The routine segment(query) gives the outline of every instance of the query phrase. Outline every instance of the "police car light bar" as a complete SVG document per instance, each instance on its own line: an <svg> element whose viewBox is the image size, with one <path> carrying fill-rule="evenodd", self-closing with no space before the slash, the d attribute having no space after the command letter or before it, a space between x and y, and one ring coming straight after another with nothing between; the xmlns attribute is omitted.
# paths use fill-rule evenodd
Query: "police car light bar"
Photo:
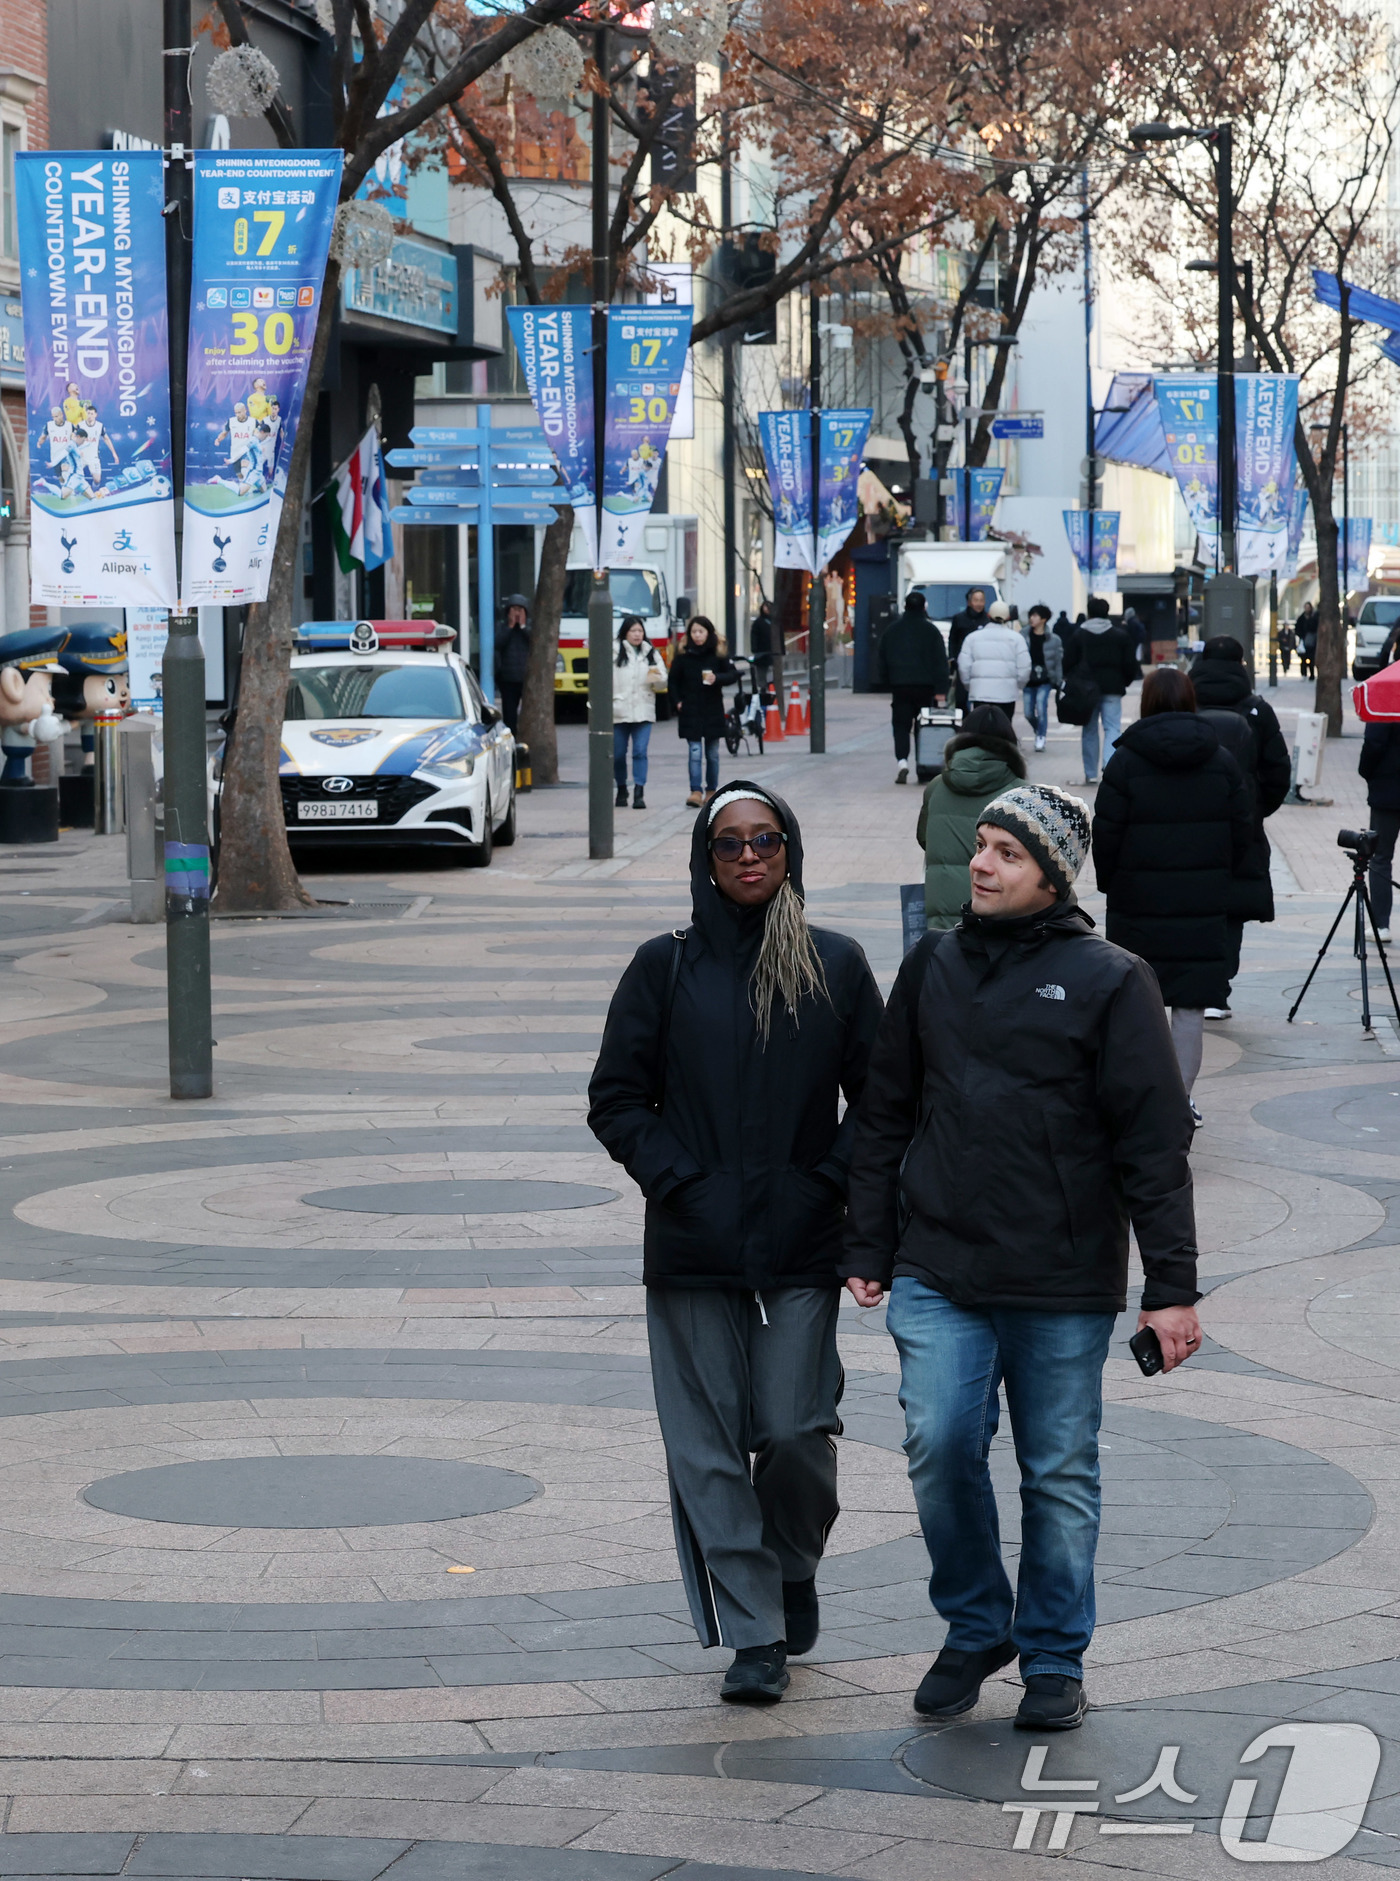
<svg viewBox="0 0 1400 1881"><path fill-rule="evenodd" d="M305 621L295 629L295 645L300 651L377 651L380 647L404 650L433 650L450 644L455 638L453 628L429 619L409 620Z"/></svg>

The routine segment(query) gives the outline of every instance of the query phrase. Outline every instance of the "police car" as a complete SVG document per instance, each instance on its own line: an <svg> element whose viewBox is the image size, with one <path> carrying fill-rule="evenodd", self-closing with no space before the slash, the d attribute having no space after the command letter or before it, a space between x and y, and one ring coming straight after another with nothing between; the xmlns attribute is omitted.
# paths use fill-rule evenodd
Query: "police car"
<svg viewBox="0 0 1400 1881"><path fill-rule="evenodd" d="M368 621L303 623L296 631L282 735L280 785L288 836L296 847L320 844L433 845L456 851L467 863L488 866L495 845L515 842L515 743L497 708L485 701L475 676L452 648L453 630L432 621Z"/></svg>

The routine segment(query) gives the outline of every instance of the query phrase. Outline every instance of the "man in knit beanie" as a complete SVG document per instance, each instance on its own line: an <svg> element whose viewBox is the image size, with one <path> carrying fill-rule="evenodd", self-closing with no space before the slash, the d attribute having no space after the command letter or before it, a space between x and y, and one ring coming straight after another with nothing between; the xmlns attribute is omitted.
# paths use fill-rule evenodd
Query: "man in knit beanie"
<svg viewBox="0 0 1400 1881"><path fill-rule="evenodd" d="M1144 961L1100 938L1071 893L1089 847L1090 816L1083 802L1052 786L1022 783L994 799L980 815L968 900L957 928L927 934L905 957L878 1032L856 1118L841 1276L861 1307L878 1306L888 1288L887 1325L899 1349L911 1482L931 1563L930 1600L947 1625L946 1642L913 1699L920 1714L943 1720L972 1709L985 1679L1016 1659L1024 1686L1016 1727L1037 1731L1076 1729L1084 1716L1083 1656L1093 1634L1101 1376L1116 1315L1125 1307L1130 1224L1145 1274L1139 1329L1151 1328L1166 1370L1200 1350L1194 1213L1188 1155L1194 1129L1155 975ZM1022 1545L1015 1594L1004 1568L987 1460L1003 1382L1021 1477Z"/></svg>

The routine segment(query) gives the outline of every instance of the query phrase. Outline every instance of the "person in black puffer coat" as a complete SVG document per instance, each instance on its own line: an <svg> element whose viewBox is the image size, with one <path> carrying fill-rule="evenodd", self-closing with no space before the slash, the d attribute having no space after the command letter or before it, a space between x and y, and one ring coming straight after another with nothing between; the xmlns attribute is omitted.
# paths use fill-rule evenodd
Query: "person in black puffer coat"
<svg viewBox="0 0 1400 1881"><path fill-rule="evenodd" d="M1396 843L1400 830L1400 724L1375 723L1366 725L1358 769L1368 786L1369 826L1377 832L1380 840L1369 870L1369 889L1375 922L1382 939L1388 941L1392 906L1392 868Z"/></svg>
<svg viewBox="0 0 1400 1881"><path fill-rule="evenodd" d="M676 711L678 734L689 746L689 805L698 806L715 795L719 780L719 744L723 735L725 712L723 686L737 684L738 674L728 656L720 652L717 632L709 618L697 614L689 619L683 643L669 670L669 691Z"/></svg>
<svg viewBox="0 0 1400 1881"><path fill-rule="evenodd" d="M1244 922L1271 922L1275 915L1270 870L1271 850L1263 824L1283 803L1291 780L1291 756L1272 706L1255 692L1240 643L1231 636L1217 636L1208 641L1190 669L1200 715L1215 729L1222 744L1239 763L1249 792L1254 833L1250 851L1233 882L1228 920L1229 941L1228 970L1231 981L1238 974ZM1229 1018L1228 1007L1206 1009L1207 1019Z"/></svg>
<svg viewBox="0 0 1400 1881"><path fill-rule="evenodd" d="M803 911L802 844L796 817L772 791L742 780L726 787L696 819L690 852L694 924L679 943L668 934L642 945L614 994L590 1091L589 1127L646 1195L643 1264L655 1394L670 1475L673 1520L683 1581L701 1643L738 1648L721 1695L737 1702L773 1702L787 1685L786 1655L808 1651L817 1639L816 1569L837 1508L834 1446L841 1373L836 1344L839 1259L854 1119L883 1005L862 949L842 934L808 927Z"/></svg>
<svg viewBox="0 0 1400 1881"><path fill-rule="evenodd" d="M1172 1009L1172 1034L1188 1095L1201 1066L1204 1008L1225 1006L1228 992L1228 917L1234 879L1251 850L1253 828L1248 791L1238 764L1222 747L1215 729L1197 715L1193 682L1172 665L1153 668L1144 682L1140 720L1121 736L1100 785L1091 837L1097 884L1107 897L1106 938L1145 959L1157 974L1164 1003Z"/></svg>

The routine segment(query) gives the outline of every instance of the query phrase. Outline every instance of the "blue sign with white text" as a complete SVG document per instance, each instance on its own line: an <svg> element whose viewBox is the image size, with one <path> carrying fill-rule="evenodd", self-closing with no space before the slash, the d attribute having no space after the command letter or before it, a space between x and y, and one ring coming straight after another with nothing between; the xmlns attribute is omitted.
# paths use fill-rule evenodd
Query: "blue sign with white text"
<svg viewBox="0 0 1400 1881"><path fill-rule="evenodd" d="M813 537L811 503L811 433L810 412L804 409L760 412L759 429L774 518L775 538L774 565L778 568L797 568L812 572Z"/></svg>
<svg viewBox="0 0 1400 1881"><path fill-rule="evenodd" d="M955 524L959 540L986 541L1005 474L1003 467L975 467L970 469L956 468L951 473L955 485L954 498ZM970 526L967 517L966 506L970 498L971 511Z"/></svg>
<svg viewBox="0 0 1400 1881"><path fill-rule="evenodd" d="M818 477L818 572L841 550L855 525L859 511L858 484L862 461L874 413L868 408L847 409L822 409L820 413Z"/></svg>
<svg viewBox="0 0 1400 1881"><path fill-rule="evenodd" d="M1218 471L1218 410L1217 381L1213 375L1173 375L1156 377L1154 383L1171 468L1180 489L1193 527L1213 559L1217 551L1219 502Z"/></svg>
<svg viewBox="0 0 1400 1881"><path fill-rule="evenodd" d="M1236 376L1237 566L1241 576L1278 571L1287 564L1288 548L1289 497L1295 478L1295 433L1298 415L1298 377L1291 375L1249 373Z"/></svg>
<svg viewBox="0 0 1400 1881"><path fill-rule="evenodd" d="M596 487L594 475L594 407L591 351L591 309L585 305L511 306L505 310L533 406L539 418L543 441L551 447L567 489L567 496L585 530L591 553L596 553ZM413 433L414 443L437 443L438 434Z"/></svg>
<svg viewBox="0 0 1400 1881"><path fill-rule="evenodd" d="M641 548L643 525L651 510L664 461L689 345L693 311L689 305L609 307L608 315L602 485L604 528L603 559L607 566L627 566Z"/></svg>
<svg viewBox="0 0 1400 1881"><path fill-rule="evenodd" d="M162 155L158 152L19 153L14 172L21 275L31 507L31 598L39 606L174 607L176 601Z"/></svg>
<svg viewBox="0 0 1400 1881"><path fill-rule="evenodd" d="M287 475L317 323L343 162L340 150L196 152L188 379L185 505L181 596L183 603L238 605L265 600Z"/></svg>

